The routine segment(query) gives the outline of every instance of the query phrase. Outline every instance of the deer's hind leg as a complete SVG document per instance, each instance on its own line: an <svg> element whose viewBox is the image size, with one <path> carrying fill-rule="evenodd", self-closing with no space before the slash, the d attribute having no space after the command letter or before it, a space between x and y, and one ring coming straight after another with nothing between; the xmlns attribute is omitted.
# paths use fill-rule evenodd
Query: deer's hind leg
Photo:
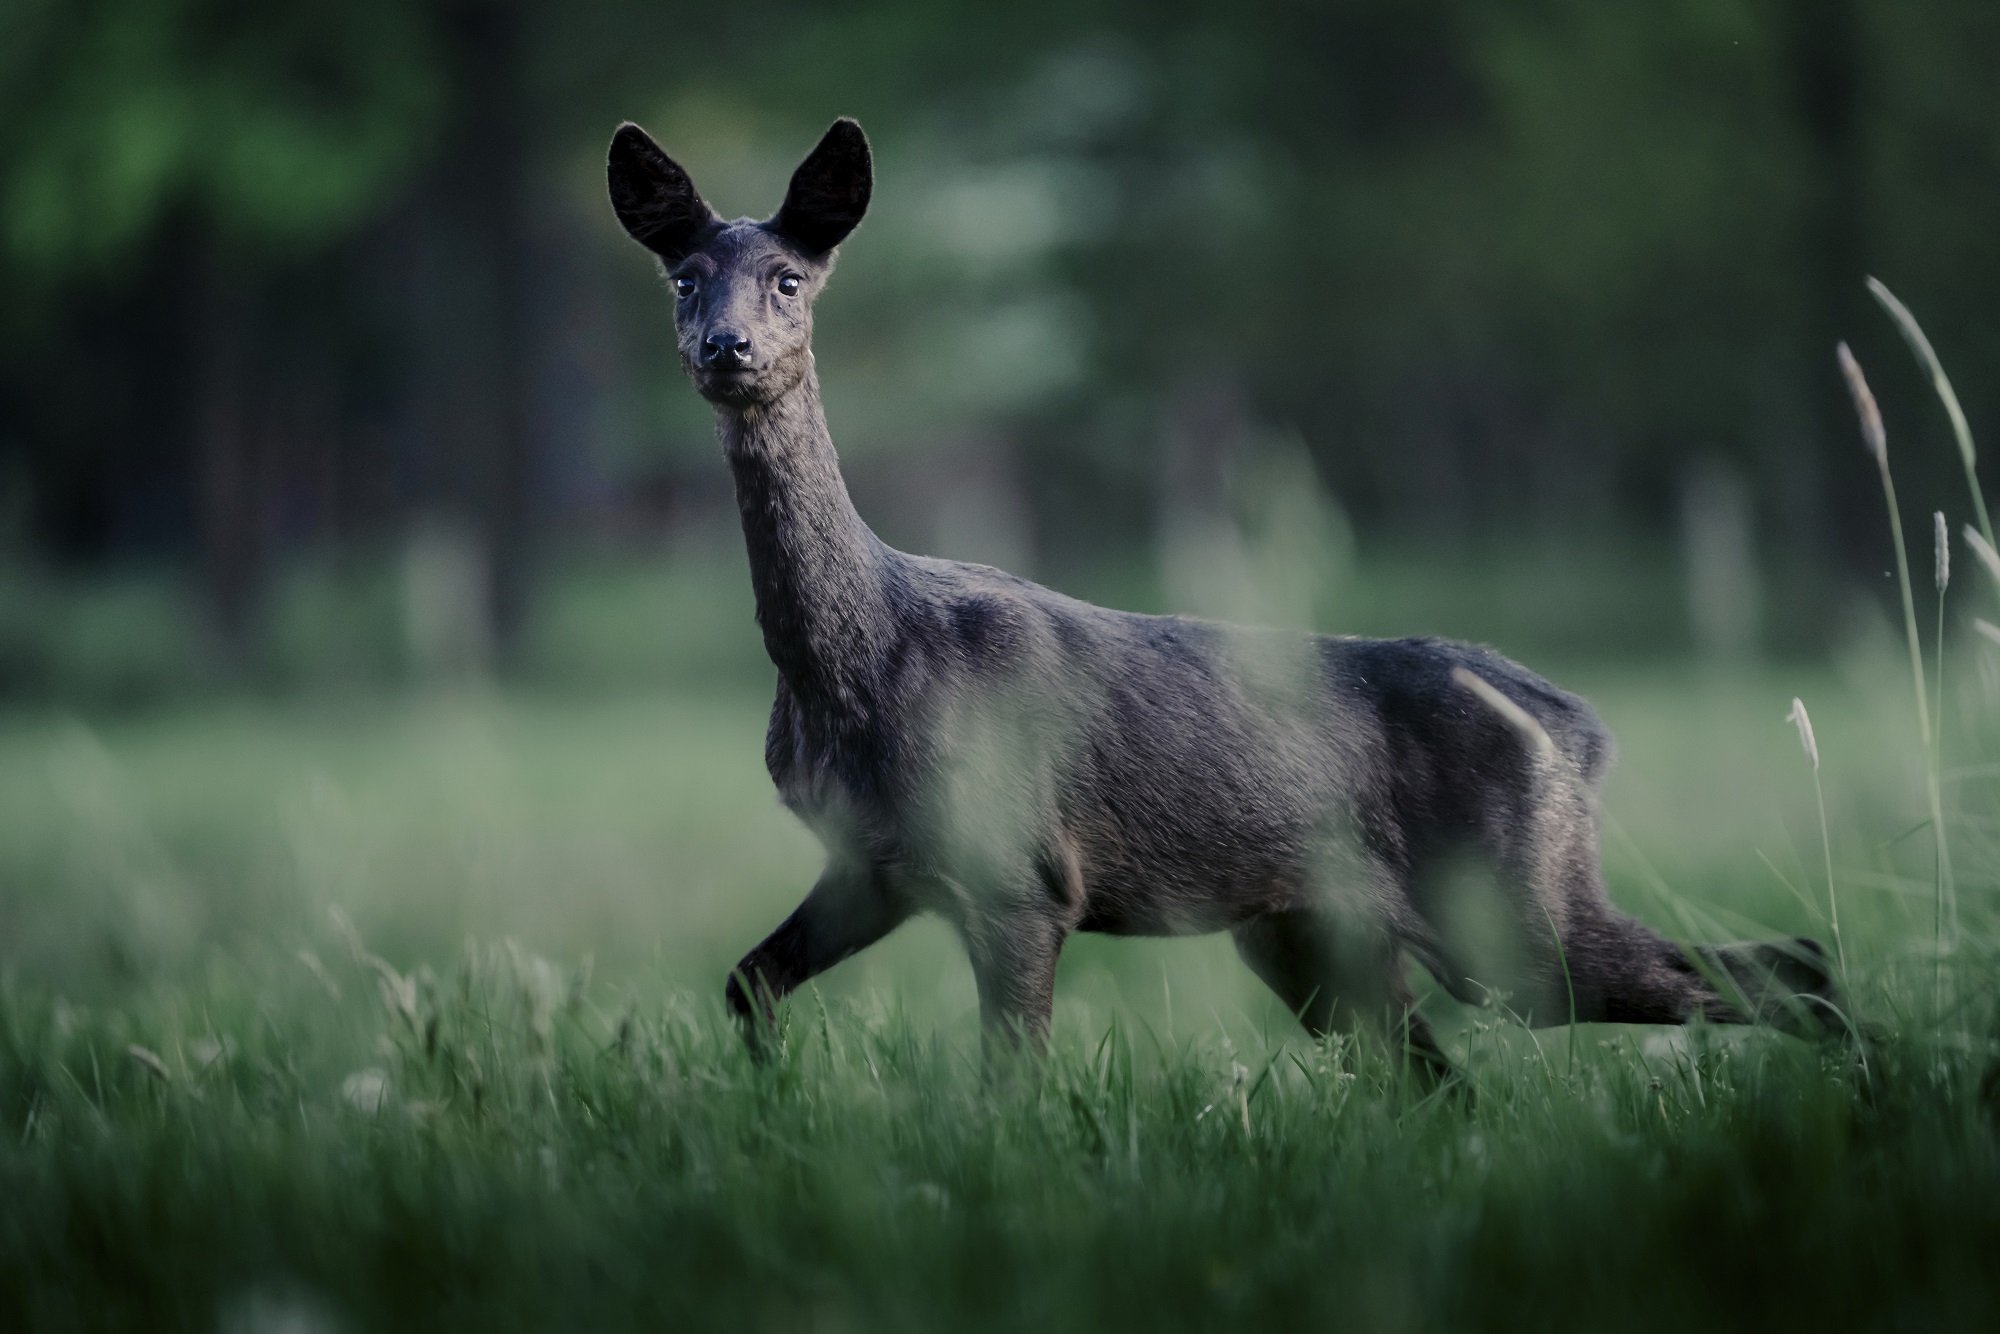
<svg viewBox="0 0 2000 1334"><path fill-rule="evenodd" d="M1585 1022L1680 1024L1699 1016L1711 1022L1767 1024L1800 1036L1836 1031L1845 1026L1844 1004L1819 942L1801 937L1787 942L1681 946L1607 907L1565 932L1565 951L1577 995L1576 1018Z"/></svg>
<svg viewBox="0 0 2000 1334"><path fill-rule="evenodd" d="M1738 1017L1677 946L1612 906L1604 887L1595 803L1573 789L1558 788L1511 827L1492 850L1496 873L1494 887L1519 933L1503 978L1477 975L1494 967L1445 933L1454 961L1473 968L1478 981L1506 993L1510 1010L1532 1027L1582 1022L1679 1024L1701 1014L1721 1023Z"/></svg>
<svg viewBox="0 0 2000 1334"><path fill-rule="evenodd" d="M1393 938L1358 923L1343 923L1331 912L1302 910L1266 914L1233 929L1232 936L1240 957L1316 1037L1337 1030L1372 1029L1399 1044L1420 1074L1433 1081L1449 1075L1453 1070L1426 1021L1412 1009L1413 999L1403 976L1401 952Z"/></svg>
<svg viewBox="0 0 2000 1334"><path fill-rule="evenodd" d="M1799 1035L1840 1027L1843 1004L1820 943L1804 937L1778 944L1753 943L1681 946L1613 908L1605 894L1592 840L1589 859L1571 859L1556 886L1562 895L1560 951L1543 980L1545 994L1561 986L1564 1003L1557 1012L1539 1006L1533 1021L1558 1024L1572 1015L1579 1022L1681 1024L1698 1017L1721 1023L1765 1023Z"/></svg>

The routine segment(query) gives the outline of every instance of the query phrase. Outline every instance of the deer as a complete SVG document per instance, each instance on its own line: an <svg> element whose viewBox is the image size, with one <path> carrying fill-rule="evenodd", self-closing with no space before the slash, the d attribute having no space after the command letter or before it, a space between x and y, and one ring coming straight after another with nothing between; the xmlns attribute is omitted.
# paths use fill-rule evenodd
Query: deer
<svg viewBox="0 0 2000 1334"><path fill-rule="evenodd" d="M700 196L687 172L635 123L617 128L606 159L609 200L626 233L652 254L670 292L680 365L713 412L747 544L757 623L778 677L764 756L781 801L824 845L825 865L801 904L728 975L725 1004L760 1051L787 994L921 914L941 915L962 939L975 980L986 1052L1046 1050L1060 951L1074 932L1151 936L1229 932L1242 959L1310 1033L1377 1034L1432 1081L1454 1073L1407 980L1413 960L1460 1002L1501 1005L1525 1023L1765 1023L1803 1034L1839 1004L1823 947L1812 940L1678 945L1612 906L1601 869L1599 811L1613 740L1589 705L1489 648L1434 638L1368 640L1103 609L991 567L904 553L880 541L851 502L824 413L812 345L814 306L873 196L873 156L860 125L838 118L797 167L771 218L725 220Z"/></svg>

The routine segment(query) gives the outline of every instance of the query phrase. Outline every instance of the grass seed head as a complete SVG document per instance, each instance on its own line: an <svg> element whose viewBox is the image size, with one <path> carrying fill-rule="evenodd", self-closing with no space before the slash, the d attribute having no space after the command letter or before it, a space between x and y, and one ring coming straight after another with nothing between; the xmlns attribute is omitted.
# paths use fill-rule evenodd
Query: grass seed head
<svg viewBox="0 0 2000 1334"><path fill-rule="evenodd" d="M1843 341L1837 346L1837 357L1853 398L1864 441L1872 455L1881 467L1887 468L1886 435L1878 406L1862 371L1847 344Z"/></svg>
<svg viewBox="0 0 2000 1334"><path fill-rule="evenodd" d="M169 1069L159 1055L139 1044L128 1045L128 1055L163 1083L171 1083L171 1075Z"/></svg>
<svg viewBox="0 0 2000 1334"><path fill-rule="evenodd" d="M1786 719L1797 727L1803 748L1810 761L1815 772L1820 769L1820 759L1815 737L1806 708L1800 698L1795 697Z"/></svg>
<svg viewBox="0 0 2000 1334"><path fill-rule="evenodd" d="M1937 590L1942 593L1948 588L1950 573L1949 539L1947 522L1942 511L1936 511L1934 517L1935 581Z"/></svg>
<svg viewBox="0 0 2000 1334"><path fill-rule="evenodd" d="M319 959L315 952L310 949L300 949L296 956L325 990L331 1000L338 1002L342 999L342 992L337 982L328 972Z"/></svg>

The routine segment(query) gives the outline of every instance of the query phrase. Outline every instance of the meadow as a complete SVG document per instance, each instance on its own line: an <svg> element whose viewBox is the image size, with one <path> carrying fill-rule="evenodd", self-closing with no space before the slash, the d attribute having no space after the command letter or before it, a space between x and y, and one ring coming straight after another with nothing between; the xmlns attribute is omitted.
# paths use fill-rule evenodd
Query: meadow
<svg viewBox="0 0 2000 1334"><path fill-rule="evenodd" d="M1980 744L2000 677L1970 643L1947 668L1945 776L1961 924L1940 961L1922 753L1899 647L1884 622L1826 667L1578 667L1555 675L1591 696L1619 736L1605 855L1615 898L1680 939L1830 931L1812 770L1785 713L1799 694L1817 724L1848 984L1863 1039L1809 1043L1759 1030L1519 1029L1500 1014L1426 996L1466 1086L1429 1094L1372 1045L1309 1040L1236 961L1226 940L1074 940L1065 957L1048 1066L997 1082L981 1076L969 970L946 929L921 921L827 976L790 1005L779 1059L752 1064L719 1005L726 967L790 908L817 868L817 848L777 805L761 768L762 682L643 692L461 690L198 702L96 715L23 708L0 726L0 1326L25 1329L728 1328L1212 1328L1311 1324L1368 1329L1989 1327L2000 1311L2000 1071L1993 976L1998 775Z"/></svg>
<svg viewBox="0 0 2000 1334"><path fill-rule="evenodd" d="M307 5L15 0L0 24L0 1329L326 1334L381 1330L1931 1330L2000 1327L2000 587L1956 536L1968 521L1993 542L1967 421L1991 423L2000 265L2000 5L1985 3L1132 5L869 2L746 9L591 0L347 0ZM1488 643L1594 702L1618 738L1602 850L1617 904L1681 942L1812 935L1832 948L1848 1005L1824 1040L1743 1028L1524 1027L1411 979L1460 1075L1431 1088L1376 1043L1309 1038L1219 938L1069 942L1046 1062L986 1070L965 953L938 921L914 921L790 999L770 1061L753 1062L722 1006L725 971L800 901L821 851L777 803L761 755L772 682L711 411L683 381L664 282L607 203L606 140L628 118L650 126L725 214L771 209L805 146L838 113L867 125L880 180L816 318L828 413L858 509L895 547L993 562L1103 605L1380 636L1438 634ZM1891 410L1910 532L1884 522L1890 456L1864 389L1862 452L1827 353L1854 338ZM1969 379L1962 409L1914 315L1873 285L1915 364L1858 288L1863 266L1894 281ZM1958 571L1939 610L1926 516L1943 504Z"/></svg>

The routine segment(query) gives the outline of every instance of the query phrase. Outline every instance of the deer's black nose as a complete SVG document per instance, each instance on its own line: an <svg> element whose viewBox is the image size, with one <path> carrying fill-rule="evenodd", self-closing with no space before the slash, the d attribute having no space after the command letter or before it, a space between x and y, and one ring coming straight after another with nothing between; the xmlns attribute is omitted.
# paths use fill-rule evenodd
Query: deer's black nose
<svg viewBox="0 0 2000 1334"><path fill-rule="evenodd" d="M732 368L744 364L749 358L751 347L748 337L725 331L720 331L709 335L703 341L702 358L704 364L717 368Z"/></svg>

